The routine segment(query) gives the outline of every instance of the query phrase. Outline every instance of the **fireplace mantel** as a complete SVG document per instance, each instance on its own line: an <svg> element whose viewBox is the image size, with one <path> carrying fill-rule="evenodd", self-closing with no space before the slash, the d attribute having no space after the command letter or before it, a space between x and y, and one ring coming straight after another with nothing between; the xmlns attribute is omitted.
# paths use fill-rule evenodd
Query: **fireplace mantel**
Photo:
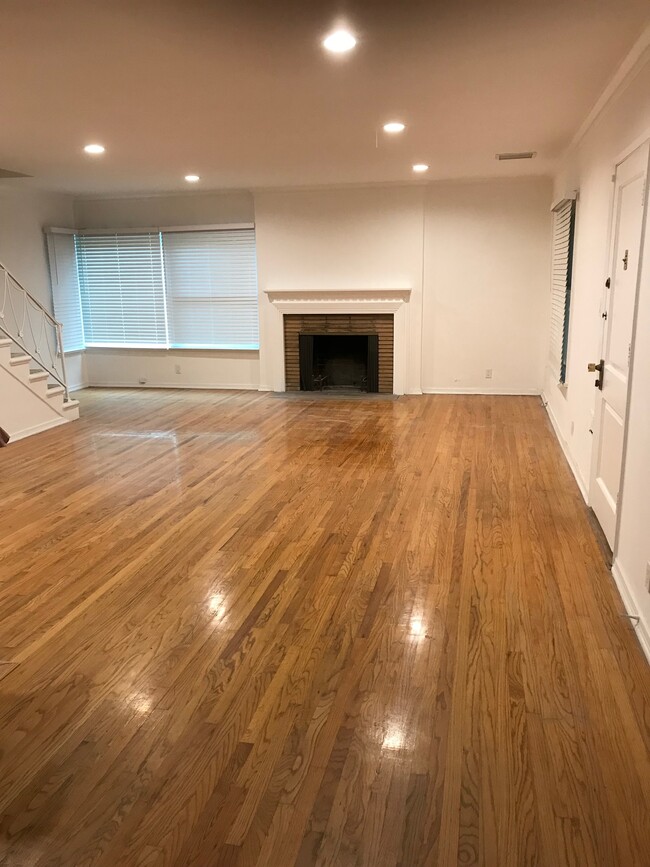
<svg viewBox="0 0 650 867"><path fill-rule="evenodd" d="M341 302L347 305L357 302L365 304L376 302L381 303L383 312L390 312L385 305L399 306L410 299L411 288L375 289L362 289L313 290L265 290L265 293L271 302L277 307L288 303L293 311L296 305L309 304L311 309L312 304L325 303L329 305ZM343 312L348 312L347 306Z"/></svg>
<svg viewBox="0 0 650 867"><path fill-rule="evenodd" d="M271 391L285 391L283 318L284 314L307 313L353 314L358 313L389 313L394 315L394 350L393 389L395 394L403 394L406 390L406 372L408 368L409 344L407 337L409 330L409 302L412 288L406 287L391 288L319 289L302 290L270 289L263 290L274 313L268 320L268 356Z"/></svg>

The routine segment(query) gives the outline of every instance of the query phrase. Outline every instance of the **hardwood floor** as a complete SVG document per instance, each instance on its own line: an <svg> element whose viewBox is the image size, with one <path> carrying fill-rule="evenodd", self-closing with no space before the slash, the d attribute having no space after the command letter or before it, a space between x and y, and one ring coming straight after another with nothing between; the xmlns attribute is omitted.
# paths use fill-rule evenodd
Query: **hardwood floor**
<svg viewBox="0 0 650 867"><path fill-rule="evenodd" d="M356 400L300 399L253 392L83 391L82 420L0 450L2 518L0 536L0 865L14 866L145 865L268 867L452 867L476 864L498 867L641 867L650 863L650 672L598 548L586 510L538 398L438 396Z"/></svg>

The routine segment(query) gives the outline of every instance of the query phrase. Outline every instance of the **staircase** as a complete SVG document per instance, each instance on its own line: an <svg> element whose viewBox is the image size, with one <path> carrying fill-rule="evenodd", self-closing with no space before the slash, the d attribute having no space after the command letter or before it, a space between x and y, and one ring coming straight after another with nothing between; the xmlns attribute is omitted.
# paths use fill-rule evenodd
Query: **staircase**
<svg viewBox="0 0 650 867"><path fill-rule="evenodd" d="M0 424L9 434L12 441L79 418L79 402L69 398L65 368L65 359L62 349L62 326L16 279L0 262Z"/></svg>

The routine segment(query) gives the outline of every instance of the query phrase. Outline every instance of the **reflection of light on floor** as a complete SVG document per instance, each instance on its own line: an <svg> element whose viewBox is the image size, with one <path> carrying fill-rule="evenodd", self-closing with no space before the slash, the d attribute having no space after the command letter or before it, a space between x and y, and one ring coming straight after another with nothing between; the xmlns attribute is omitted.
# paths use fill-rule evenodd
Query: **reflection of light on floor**
<svg viewBox="0 0 650 867"><path fill-rule="evenodd" d="M208 607L215 619L220 620L225 616L226 610L226 601L224 595L221 593L215 593L209 597L208 603Z"/></svg>
<svg viewBox="0 0 650 867"><path fill-rule="evenodd" d="M417 640L424 638L426 634L426 626L423 620L418 617L412 617L409 624L409 636Z"/></svg>
<svg viewBox="0 0 650 867"><path fill-rule="evenodd" d="M178 444L176 432L167 431L144 431L140 432L132 431L118 431L114 432L108 431L95 433L92 438L127 438L161 440L159 439L172 441L176 445Z"/></svg>
<svg viewBox="0 0 650 867"><path fill-rule="evenodd" d="M405 735L404 730L396 726L390 726L387 730L382 743L382 749L389 751L397 751L402 749L405 743Z"/></svg>
<svg viewBox="0 0 650 867"><path fill-rule="evenodd" d="M166 440L171 441L175 447L179 445L177 432L171 431L160 431L156 430L144 431L112 431L108 430L93 434L93 439L125 439ZM247 430L241 431L205 431L183 430L182 434L183 440L200 438L215 441L237 441L252 442L260 439L260 434L256 431Z"/></svg>
<svg viewBox="0 0 650 867"><path fill-rule="evenodd" d="M150 712L152 708L152 702L150 697L146 693L136 692L127 697L127 701L130 707L134 710L139 713L145 714Z"/></svg>

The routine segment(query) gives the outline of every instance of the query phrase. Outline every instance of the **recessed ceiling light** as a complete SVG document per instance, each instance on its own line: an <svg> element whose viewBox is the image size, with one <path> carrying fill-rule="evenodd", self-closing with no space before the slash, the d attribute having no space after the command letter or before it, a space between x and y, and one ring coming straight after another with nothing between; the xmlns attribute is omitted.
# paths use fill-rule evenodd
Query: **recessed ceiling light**
<svg viewBox="0 0 650 867"><path fill-rule="evenodd" d="M412 167L413 171L418 173L422 173L428 171L429 167L427 164L426 164L418 163L420 164L414 164Z"/></svg>
<svg viewBox="0 0 650 867"><path fill-rule="evenodd" d="M343 29L339 29L328 35L323 41L323 46L329 51L333 53L344 53L349 51L354 48L357 42L356 38L349 32Z"/></svg>
<svg viewBox="0 0 650 867"><path fill-rule="evenodd" d="M200 180L200 176L194 174L190 174L185 176L185 180L190 183L196 183Z"/></svg>
<svg viewBox="0 0 650 867"><path fill-rule="evenodd" d="M101 154L105 152L105 147L99 144L89 144L84 147L84 151L89 154L97 155Z"/></svg>
<svg viewBox="0 0 650 867"><path fill-rule="evenodd" d="M397 121L393 121L387 123L383 125L383 130L388 133L398 133L402 132L405 128L405 124L401 122Z"/></svg>

